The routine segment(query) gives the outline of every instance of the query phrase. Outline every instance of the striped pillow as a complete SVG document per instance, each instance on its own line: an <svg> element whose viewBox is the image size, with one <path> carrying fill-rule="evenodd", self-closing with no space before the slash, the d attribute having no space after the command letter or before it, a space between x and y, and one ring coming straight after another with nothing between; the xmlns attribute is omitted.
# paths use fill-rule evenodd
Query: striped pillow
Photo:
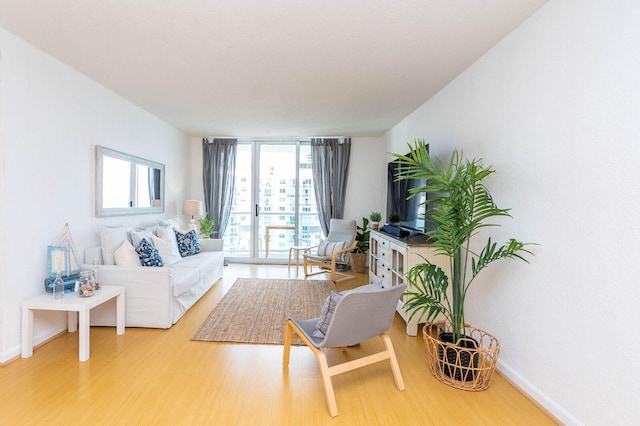
<svg viewBox="0 0 640 426"><path fill-rule="evenodd" d="M344 247L344 242L331 242L324 240L320 242L316 253L320 256L325 256L330 257L336 252L340 250Z"/></svg>

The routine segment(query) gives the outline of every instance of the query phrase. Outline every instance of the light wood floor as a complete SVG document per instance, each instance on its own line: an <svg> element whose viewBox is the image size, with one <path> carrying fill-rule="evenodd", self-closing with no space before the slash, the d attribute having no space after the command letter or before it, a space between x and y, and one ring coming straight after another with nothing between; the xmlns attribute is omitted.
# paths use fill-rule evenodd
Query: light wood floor
<svg viewBox="0 0 640 426"><path fill-rule="evenodd" d="M225 276L170 330L128 328L123 336L116 336L114 328L93 327L91 331L91 359L84 363L78 362L78 333L65 333L34 350L33 358L17 360L0 369L0 425L48 424L178 425L189 424L226 425L431 425L543 425L556 423L499 375L495 375L490 389L475 393L456 390L438 382L429 374L421 337L406 336L401 318L397 314L390 332L406 385L402 392L396 389L388 364L382 363L335 377L333 381L339 413L333 420L327 412L315 357L306 347L292 347L289 369L282 368L282 346L214 343L189 341L192 334L238 277L284 278L289 276L286 266L231 265L225 268ZM359 277L337 286L342 289L366 283L366 274L355 274ZM376 340L348 350L356 357L377 345ZM345 356L338 350L331 350L331 356Z"/></svg>

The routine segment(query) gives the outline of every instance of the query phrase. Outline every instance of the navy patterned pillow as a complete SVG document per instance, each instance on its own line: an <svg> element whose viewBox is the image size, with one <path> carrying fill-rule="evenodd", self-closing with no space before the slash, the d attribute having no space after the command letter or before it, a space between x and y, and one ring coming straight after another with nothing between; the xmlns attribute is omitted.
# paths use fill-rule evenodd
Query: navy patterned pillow
<svg viewBox="0 0 640 426"><path fill-rule="evenodd" d="M201 249L196 230L193 229L185 233L175 230L176 239L179 251L181 256L185 257L193 255L200 253Z"/></svg>
<svg viewBox="0 0 640 426"><path fill-rule="evenodd" d="M139 246L135 249L138 254L142 266L157 267L162 267L163 263L162 259L159 254L158 250L145 238L143 238L140 243Z"/></svg>

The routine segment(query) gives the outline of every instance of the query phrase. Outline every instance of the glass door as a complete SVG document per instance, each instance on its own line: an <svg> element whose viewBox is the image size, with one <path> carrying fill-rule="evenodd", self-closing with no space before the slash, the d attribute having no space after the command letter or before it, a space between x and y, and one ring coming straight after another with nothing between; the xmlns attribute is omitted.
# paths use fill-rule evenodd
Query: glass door
<svg viewBox="0 0 640 426"><path fill-rule="evenodd" d="M322 238L315 201L311 163L310 144L298 141L252 141L238 144L234 197L230 222L225 235L225 250L228 251L230 260L260 261L264 263L283 263L287 260L290 247L294 245L313 245Z"/></svg>
<svg viewBox="0 0 640 426"><path fill-rule="evenodd" d="M296 242L297 166L298 162L297 144L275 144L260 142L257 147L258 151L259 173L256 202L257 218L257 224L258 258L280 258L284 252L288 253L288 249Z"/></svg>

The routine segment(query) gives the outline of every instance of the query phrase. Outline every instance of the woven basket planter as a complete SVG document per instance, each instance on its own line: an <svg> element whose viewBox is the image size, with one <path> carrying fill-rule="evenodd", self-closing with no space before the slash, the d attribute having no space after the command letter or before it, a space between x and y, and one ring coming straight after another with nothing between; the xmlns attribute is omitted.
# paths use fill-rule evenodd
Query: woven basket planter
<svg viewBox="0 0 640 426"><path fill-rule="evenodd" d="M366 267L367 253L350 253L350 263L352 272L361 273L365 272Z"/></svg>
<svg viewBox="0 0 640 426"><path fill-rule="evenodd" d="M466 325L464 334L468 337L460 342L472 347L463 347L455 344L442 341L439 337L441 333L452 332L449 324L443 321L425 324L423 331L423 336L430 368L432 375L440 381L455 388L471 391L480 391L488 388L496 365L500 348L499 341L493 336L482 330Z"/></svg>

